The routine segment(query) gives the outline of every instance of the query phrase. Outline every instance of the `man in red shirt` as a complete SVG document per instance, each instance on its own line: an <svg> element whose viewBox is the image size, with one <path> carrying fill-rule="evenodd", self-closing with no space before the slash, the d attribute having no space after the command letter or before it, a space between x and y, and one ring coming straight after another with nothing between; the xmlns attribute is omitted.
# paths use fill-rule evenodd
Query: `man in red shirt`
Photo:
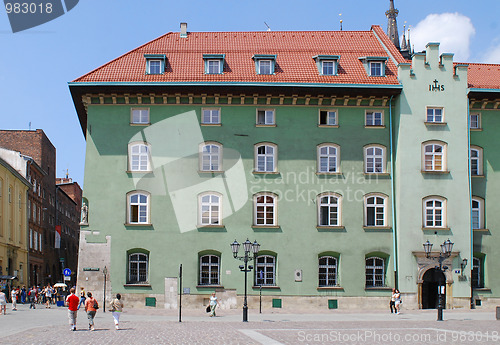
<svg viewBox="0 0 500 345"><path fill-rule="evenodd" d="M76 331L76 324L78 307L80 299L75 294L75 288L71 288L70 290L70 294L67 298L66 300L66 304L68 307L68 312L69 322L71 326L71 331Z"/></svg>

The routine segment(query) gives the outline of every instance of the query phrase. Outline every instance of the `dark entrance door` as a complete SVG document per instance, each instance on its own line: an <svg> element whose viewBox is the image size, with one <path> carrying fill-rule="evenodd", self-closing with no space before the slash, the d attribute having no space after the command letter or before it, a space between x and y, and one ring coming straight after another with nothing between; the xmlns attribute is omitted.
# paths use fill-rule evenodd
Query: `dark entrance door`
<svg viewBox="0 0 500 345"><path fill-rule="evenodd" d="M445 285L445 275L437 269L433 268L427 271L423 276L422 291L422 309L436 309L438 305L438 285ZM446 290L442 297L443 302L447 299L446 298ZM443 303L444 307L445 303Z"/></svg>

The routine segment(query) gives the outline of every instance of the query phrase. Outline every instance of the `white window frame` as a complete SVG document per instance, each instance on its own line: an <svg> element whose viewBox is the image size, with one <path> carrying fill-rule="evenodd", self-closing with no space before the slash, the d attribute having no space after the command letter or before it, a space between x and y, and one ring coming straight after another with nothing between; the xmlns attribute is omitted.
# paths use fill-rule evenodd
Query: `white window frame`
<svg viewBox="0 0 500 345"><path fill-rule="evenodd" d="M484 229L485 227L484 218L485 220L484 213L485 212L484 205L484 199L473 195L472 199L471 208L471 223L472 229ZM475 225L475 220L477 217L477 222Z"/></svg>
<svg viewBox="0 0 500 345"><path fill-rule="evenodd" d="M371 193L364 196L364 227L387 227L388 221L388 206L387 208L388 200L388 196L383 194L377 193ZM375 224L369 224L369 208L373 208L373 218L374 216L373 223ZM371 203L371 198L374 198L374 203ZM382 199L382 203L380 204L380 200L378 199ZM384 217L381 220L380 216ZM382 222L379 221L382 220Z"/></svg>
<svg viewBox="0 0 500 345"><path fill-rule="evenodd" d="M256 257L255 262L254 278L255 286L277 286L277 269L276 271L277 265L277 257L272 255L260 255ZM263 272L263 276L262 281L259 277L261 269Z"/></svg>
<svg viewBox="0 0 500 345"><path fill-rule="evenodd" d="M384 76L384 69L385 63L381 61L371 61L368 63L368 67L370 72L370 76ZM377 69L375 66L379 65L379 73L373 73L375 68L375 71L377 71Z"/></svg>
<svg viewBox="0 0 500 345"><path fill-rule="evenodd" d="M149 125L150 123L150 109L148 108L131 108L130 119L130 123L136 125Z"/></svg>
<svg viewBox="0 0 500 345"><path fill-rule="evenodd" d="M220 125L221 123L221 109L219 108L202 108L201 117L201 124L204 125Z"/></svg>
<svg viewBox="0 0 500 345"><path fill-rule="evenodd" d="M329 127L338 126L338 113L337 109L320 109L318 115L318 125L321 126L327 126ZM322 123L322 113L326 113L325 122L327 123Z"/></svg>
<svg viewBox="0 0 500 345"><path fill-rule="evenodd" d="M207 254L199 257L199 286L220 286L221 284L220 277L221 279L220 270L221 260L220 256L212 254ZM208 262L203 262L203 258L208 258ZM208 278L203 276L208 272ZM204 271L204 268L208 268L208 271ZM214 271L216 273L215 278L213 275ZM215 267L215 271L213 270Z"/></svg>
<svg viewBox="0 0 500 345"><path fill-rule="evenodd" d="M365 258L365 288L376 288L385 286L385 259L380 257L373 256ZM370 281L373 281L373 284L369 285L368 280L369 275L371 277ZM381 260L383 265L377 264L377 260ZM382 273L376 271L378 270L382 270ZM377 281L382 282L377 284ZM370 260L373 262L368 262Z"/></svg>
<svg viewBox="0 0 500 345"><path fill-rule="evenodd" d="M151 159L151 145L145 142L133 142L128 144L128 170L132 172L152 172ZM133 151L140 150L137 152Z"/></svg>
<svg viewBox="0 0 500 345"><path fill-rule="evenodd" d="M275 194L267 192L262 192L254 195L253 199L254 203L254 226L259 227L274 227L278 225L277 218L277 202L278 198ZM272 198L272 202L268 202L267 197ZM272 218L267 216L272 212ZM263 198L263 200L259 201L260 198Z"/></svg>
<svg viewBox="0 0 500 345"><path fill-rule="evenodd" d="M443 142L439 141L430 141L422 143L422 171L427 172L447 172L447 144ZM441 169L437 169L438 163L439 161L437 157L441 157ZM435 150L439 147L441 147L441 152ZM430 146L431 151L426 150Z"/></svg>
<svg viewBox="0 0 500 345"><path fill-rule="evenodd" d="M426 107L426 123L444 123L444 116L445 114L444 107L441 107L430 106ZM437 110L441 112L441 114L436 114ZM435 118L440 117L440 121ZM429 114L430 110L433 113Z"/></svg>
<svg viewBox="0 0 500 345"><path fill-rule="evenodd" d="M330 76L332 75L336 75L336 61L334 60L321 60L321 74L324 75ZM329 64L331 63L331 72L333 73L325 73L325 67L327 70L327 72L330 68L330 67L325 66L325 63Z"/></svg>
<svg viewBox="0 0 500 345"><path fill-rule="evenodd" d="M274 61L270 59L259 59L258 64L258 70L260 75L272 75L273 73L273 65ZM269 68L269 73L263 73L267 71L267 68Z"/></svg>
<svg viewBox="0 0 500 345"><path fill-rule="evenodd" d="M324 143L317 146L317 172L324 174L336 174L340 172L340 146L336 144L330 143ZM323 162L326 162L326 170L324 165ZM328 152L323 152L326 150Z"/></svg>
<svg viewBox="0 0 500 345"><path fill-rule="evenodd" d="M318 258L318 287L333 287L338 286L338 258L330 255L325 255ZM324 264L321 263L322 259L326 260ZM324 272L321 272L323 268ZM321 282L324 281L324 283Z"/></svg>
<svg viewBox="0 0 500 345"><path fill-rule="evenodd" d="M470 113L469 118L469 128L474 130L475 129L481 129L481 113ZM473 117L476 117L476 120L473 120ZM476 123L475 124L475 125L472 124Z"/></svg>
<svg viewBox="0 0 500 345"><path fill-rule="evenodd" d="M127 194L127 224L133 225L135 224L139 225L150 224L150 201L151 197L150 193L143 191L132 191ZM132 207L137 207L137 221L133 221L132 216L133 218L134 212L132 211ZM137 201L132 203L132 197L137 195ZM141 196L147 197L145 202L141 201Z"/></svg>
<svg viewBox="0 0 500 345"><path fill-rule="evenodd" d="M278 148L276 144L265 142L254 145L255 158L254 159L254 172L261 173L273 173L277 172ZM265 153L259 153L259 148L264 147ZM271 169L268 169L268 165L270 162L272 166ZM272 150L272 153L268 152ZM261 167L263 163L263 168Z"/></svg>
<svg viewBox="0 0 500 345"><path fill-rule="evenodd" d="M199 213L198 221L200 226L222 226L222 196L220 193L212 192L207 192L199 195L198 200L198 207Z"/></svg>
<svg viewBox="0 0 500 345"><path fill-rule="evenodd" d="M221 60L219 59L207 59L206 64L206 74L221 74ZM216 69L217 70L212 69L216 66L210 64L215 63L217 64Z"/></svg>
<svg viewBox="0 0 500 345"><path fill-rule="evenodd" d="M256 125L259 126L275 126L276 124L276 116L275 109L257 109L256 114ZM265 120L262 123L261 119Z"/></svg>
<svg viewBox="0 0 500 345"><path fill-rule="evenodd" d="M322 193L317 196L317 221L318 227L337 227L342 226L342 197L340 194L329 192L325 192L327 193ZM328 213L328 218L327 224L323 224L323 218L322 216L325 209ZM336 214L336 222L331 222L332 214ZM331 202L331 198L335 198L335 202ZM327 200L322 200L327 197Z"/></svg>
<svg viewBox="0 0 500 345"><path fill-rule="evenodd" d="M384 123L384 111L380 110L366 110L365 113L365 127L381 127L385 126ZM380 116L380 123L377 123L377 117ZM369 119L369 114L371 117L371 119Z"/></svg>
<svg viewBox="0 0 500 345"><path fill-rule="evenodd" d="M386 155L387 150L385 146L378 144L371 144L363 147L364 157L364 174L382 174L387 173L386 166L387 168L387 153ZM374 150L372 154L370 154L370 150Z"/></svg>
<svg viewBox="0 0 500 345"><path fill-rule="evenodd" d="M439 196L429 196L424 198L422 202L423 216L423 228L434 228L438 229L447 228L447 202L446 198Z"/></svg>
<svg viewBox="0 0 500 345"><path fill-rule="evenodd" d="M148 59L148 74L156 75L161 74L162 74L162 69L161 71L162 65L162 61L159 59ZM153 68L152 63L158 63L158 71L153 71Z"/></svg>
<svg viewBox="0 0 500 345"><path fill-rule="evenodd" d="M205 142L200 144L199 149L199 167L200 171L209 172L218 172L222 171L223 155L223 145L217 142ZM213 151L216 147L217 152ZM208 166L204 164L207 162Z"/></svg>
<svg viewBox="0 0 500 345"><path fill-rule="evenodd" d="M471 176L483 176L483 150L481 147L477 146L471 146L470 149L470 157L471 163L470 161L471 171ZM473 163L475 163L477 168L475 170L473 167ZM477 154L474 158L473 156L473 152Z"/></svg>
<svg viewBox="0 0 500 345"><path fill-rule="evenodd" d="M148 283L149 279L149 255L141 252L136 252L128 254L128 269L127 284L143 284ZM145 275L145 279L141 281L141 267L140 269L141 264L145 264L145 271L143 275ZM132 275L132 267L135 263L136 267L136 273L134 278ZM137 259L132 260L132 256L138 255ZM138 279L131 279L136 278Z"/></svg>

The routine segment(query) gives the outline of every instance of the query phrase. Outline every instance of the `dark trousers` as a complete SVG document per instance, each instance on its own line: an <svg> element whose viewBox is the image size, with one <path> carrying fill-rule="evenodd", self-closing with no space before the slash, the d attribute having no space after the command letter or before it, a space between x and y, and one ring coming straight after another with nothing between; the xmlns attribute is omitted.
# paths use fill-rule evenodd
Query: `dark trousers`
<svg viewBox="0 0 500 345"><path fill-rule="evenodd" d="M391 313L397 312L395 305L395 301L392 301L391 299L390 303L390 307Z"/></svg>
<svg viewBox="0 0 500 345"><path fill-rule="evenodd" d="M31 308L35 309L35 298L31 296L29 297L30 301L30 309L33 309Z"/></svg>

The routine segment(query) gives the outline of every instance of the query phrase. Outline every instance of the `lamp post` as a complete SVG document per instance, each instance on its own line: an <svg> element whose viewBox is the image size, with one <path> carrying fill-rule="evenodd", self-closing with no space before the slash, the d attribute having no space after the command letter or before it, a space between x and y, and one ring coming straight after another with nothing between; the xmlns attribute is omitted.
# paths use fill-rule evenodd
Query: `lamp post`
<svg viewBox="0 0 500 345"><path fill-rule="evenodd" d="M428 241L423 244L424 250L427 258L430 258L434 260L437 260L440 265L435 267L443 274L449 268L442 265L445 259L450 257L454 243L448 239L441 244L441 250L438 257L432 257L431 252L433 244ZM444 307L442 297L442 285L440 280L438 284L438 310L437 321L443 321L443 309Z"/></svg>
<svg viewBox="0 0 500 345"><path fill-rule="evenodd" d="M104 276L104 283L103 300L103 312L105 312L106 308L106 280L108 271L106 266L105 266L102 271Z"/></svg>
<svg viewBox="0 0 500 345"><path fill-rule="evenodd" d="M239 266L240 270L245 273L244 290L243 320L243 322L248 322L248 317L247 294L247 273L253 269L253 266L249 265L248 266L248 262L256 259L256 256L260 249L260 245L255 240L254 243L250 242L247 237L247 240L243 244L244 252L244 256L238 256L238 253L240 245L236 240L231 244L230 244L232 249L233 257L244 262L244 265ZM252 252L254 256L250 256L250 252Z"/></svg>

